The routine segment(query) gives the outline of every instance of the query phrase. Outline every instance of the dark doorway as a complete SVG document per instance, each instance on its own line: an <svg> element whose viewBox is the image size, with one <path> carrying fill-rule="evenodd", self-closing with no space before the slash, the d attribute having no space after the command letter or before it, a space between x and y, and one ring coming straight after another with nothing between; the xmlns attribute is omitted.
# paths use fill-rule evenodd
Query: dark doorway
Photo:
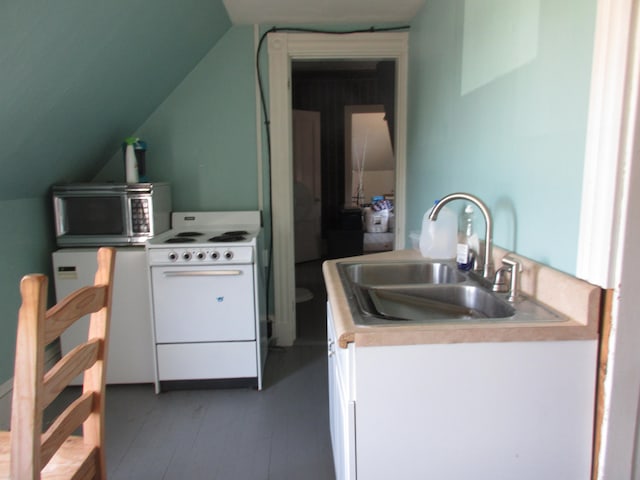
<svg viewBox="0 0 640 480"><path fill-rule="evenodd" d="M321 134L320 138L321 176L321 233L323 245L323 257L347 256L353 252L351 234L344 234L345 226L348 230L353 220L344 216L353 217L353 211L345 213L345 107L349 105L384 105L392 145L394 143L395 107L395 61L365 61L345 60L325 61L292 61L292 109L320 112ZM330 243L336 243L345 248L346 255L342 255ZM334 242L330 242L329 236L335 236L337 231L339 238Z"/></svg>

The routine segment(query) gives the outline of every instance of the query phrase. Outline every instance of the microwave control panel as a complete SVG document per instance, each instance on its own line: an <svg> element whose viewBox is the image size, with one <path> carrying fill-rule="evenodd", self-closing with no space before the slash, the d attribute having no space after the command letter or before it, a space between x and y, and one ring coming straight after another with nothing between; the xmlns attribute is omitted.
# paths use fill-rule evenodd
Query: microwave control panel
<svg viewBox="0 0 640 480"><path fill-rule="evenodd" d="M146 234L150 233L150 216L148 199L144 198L133 198L131 201L131 207L132 225L133 233L138 234Z"/></svg>

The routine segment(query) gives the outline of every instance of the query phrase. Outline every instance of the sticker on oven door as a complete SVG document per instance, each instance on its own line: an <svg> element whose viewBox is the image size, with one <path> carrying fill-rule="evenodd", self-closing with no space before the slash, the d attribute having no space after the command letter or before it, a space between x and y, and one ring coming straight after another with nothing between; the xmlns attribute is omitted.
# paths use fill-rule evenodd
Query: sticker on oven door
<svg viewBox="0 0 640 480"><path fill-rule="evenodd" d="M224 296L218 296L216 299L218 303L222 303L224 300Z"/></svg>

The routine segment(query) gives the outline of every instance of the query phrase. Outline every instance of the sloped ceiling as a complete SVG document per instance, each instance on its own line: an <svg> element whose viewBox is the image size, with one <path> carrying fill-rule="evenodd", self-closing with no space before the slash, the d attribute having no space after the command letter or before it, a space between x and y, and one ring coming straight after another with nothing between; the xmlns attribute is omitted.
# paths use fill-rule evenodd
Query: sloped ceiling
<svg viewBox="0 0 640 480"><path fill-rule="evenodd" d="M0 3L0 148L0 201L41 196L47 192L51 184L61 181L88 181L117 150L123 139L132 133L169 94L232 25L221 0L111 0L104 2L89 2L78 0L41 1L37 0L5 0Z"/></svg>

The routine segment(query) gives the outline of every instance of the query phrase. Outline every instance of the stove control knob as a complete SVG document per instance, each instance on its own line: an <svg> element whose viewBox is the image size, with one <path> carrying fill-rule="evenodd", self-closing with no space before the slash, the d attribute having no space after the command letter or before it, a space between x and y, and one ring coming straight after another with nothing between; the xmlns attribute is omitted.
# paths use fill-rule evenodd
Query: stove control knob
<svg viewBox="0 0 640 480"><path fill-rule="evenodd" d="M190 260L192 256L190 252L187 251L182 254L182 256L183 260L188 261Z"/></svg>
<svg viewBox="0 0 640 480"><path fill-rule="evenodd" d="M226 260L230 260L232 259L234 255L232 251L225 251L224 256L224 257Z"/></svg>
<svg viewBox="0 0 640 480"><path fill-rule="evenodd" d="M177 260L178 258L178 256L176 252L170 252L168 255L168 259L173 262Z"/></svg>
<svg viewBox="0 0 640 480"><path fill-rule="evenodd" d="M215 251L214 250L211 254L211 259L213 260L217 260L221 257L220 256L219 252Z"/></svg>
<svg viewBox="0 0 640 480"><path fill-rule="evenodd" d="M203 260L207 257L206 256L205 252L199 251L198 253L197 251L196 258L199 260Z"/></svg>

